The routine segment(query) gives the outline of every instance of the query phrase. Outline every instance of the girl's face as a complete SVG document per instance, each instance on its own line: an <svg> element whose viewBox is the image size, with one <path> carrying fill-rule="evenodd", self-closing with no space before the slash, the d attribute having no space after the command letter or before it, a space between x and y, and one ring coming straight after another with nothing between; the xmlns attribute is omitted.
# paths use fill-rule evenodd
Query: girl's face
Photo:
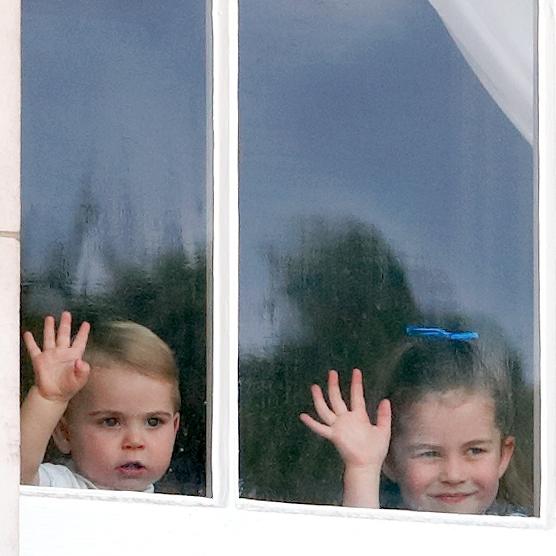
<svg viewBox="0 0 556 556"><path fill-rule="evenodd" d="M400 431L393 440L385 468L386 474L398 484L405 504L410 509L423 511L480 514L484 513L495 500L498 490L499 480L506 470L514 450L514 437L503 438L495 422L495 408L493 399L487 394L458 389L445 392L435 392L428 394L411 406L410 410L401 418Z"/></svg>

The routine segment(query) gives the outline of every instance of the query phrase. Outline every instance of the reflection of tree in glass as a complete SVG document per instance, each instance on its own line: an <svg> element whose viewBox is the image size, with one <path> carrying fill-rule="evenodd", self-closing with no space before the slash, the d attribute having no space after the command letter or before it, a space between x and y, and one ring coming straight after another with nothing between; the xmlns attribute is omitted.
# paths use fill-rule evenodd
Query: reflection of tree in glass
<svg viewBox="0 0 556 556"><path fill-rule="evenodd" d="M309 433L297 418L298 414L312 407L309 390L310 383L324 383L327 368L342 371L346 388L351 368L356 366L364 370L367 405L372 415L380 396L377 388L384 362L393 348L405 334L405 326L410 323L431 323L451 329L466 329L470 323L459 314L423 314L415 304L402 265L376 229L356 222L336 226L313 222L302 230L300 245L289 253L270 256L274 285L269 306L276 308L290 307L288 318L284 319L278 345L265 356L241 355L240 468L242 496L257 499L332 504L341 502L342 463L330 444ZM517 417L516 432L520 449L508 477L519 491L517 498L525 506L530 506L533 466L532 447L533 401L531 387L524 384L518 355L511 353L508 357L515 384ZM485 322L480 332L504 342L502 333L493 323Z"/></svg>
<svg viewBox="0 0 556 556"><path fill-rule="evenodd" d="M295 311L297 323L288 322L281 343L266 357L243 357L241 364L240 412L242 496L264 499L329 503L337 502L340 498L342 465L332 447L315 436L309 435L297 418L298 413L311 407L309 384L322 381L327 368L335 368L345 375L354 365L364 369L369 406L374 407L376 396L373 387L376 365L405 333L405 324L417 320L419 315L409 289L402 266L376 229L352 221L336 228L319 221L303 229L301 244L296 252L273 258L272 271L279 286L272 295L285 296ZM292 325L301 331L295 338L291 333Z"/></svg>
<svg viewBox="0 0 556 556"><path fill-rule="evenodd" d="M181 375L182 418L169 474L156 486L159 492L205 495L206 405L206 272L205 252L200 250L194 257L180 252L163 254L147 270L137 265L112 265L110 282L103 290L88 294L73 295L68 273L61 272L65 267L58 258L53 259L52 267L39 276L22 277L22 329L31 331L40 338L45 311L56 313L63 307L73 312L75 324L87 319L94 327L96 321L113 319L132 320L148 327L166 341L175 352ZM26 392L32 381L32 370L27 357L22 352L22 394ZM55 456L51 447L49 457Z"/></svg>

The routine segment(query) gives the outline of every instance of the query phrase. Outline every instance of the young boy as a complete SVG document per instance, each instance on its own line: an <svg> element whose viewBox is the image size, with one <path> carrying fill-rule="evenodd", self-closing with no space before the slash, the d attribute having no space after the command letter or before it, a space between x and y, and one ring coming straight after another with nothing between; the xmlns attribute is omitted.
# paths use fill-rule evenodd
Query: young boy
<svg viewBox="0 0 556 556"><path fill-rule="evenodd" d="M83 322L72 343L71 336L71 314L64 311L56 334L54 317L45 317L42 351L29 331L24 334L24 341L32 360L35 382L21 407L21 483L30 485L154 492L153 484L163 476L169 466L179 422L180 399L177 368L171 349L146 327L130 322L113 322L89 340L90 324ZM51 436L59 450L69 457L64 465L41 463Z"/></svg>

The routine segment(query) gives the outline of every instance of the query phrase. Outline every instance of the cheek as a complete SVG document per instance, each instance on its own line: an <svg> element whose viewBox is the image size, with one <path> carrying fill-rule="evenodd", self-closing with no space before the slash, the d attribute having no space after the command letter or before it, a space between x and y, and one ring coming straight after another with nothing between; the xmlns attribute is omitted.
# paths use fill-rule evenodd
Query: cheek
<svg viewBox="0 0 556 556"><path fill-rule="evenodd" d="M499 479L499 472L497 462L485 462L485 465L478 467L476 471L475 478L476 482L480 483L485 489L496 490L498 489Z"/></svg>
<svg viewBox="0 0 556 556"><path fill-rule="evenodd" d="M436 479L437 474L434 469L434 466L424 464L419 462L411 461L405 466L405 470L402 475L403 479L400 483L400 488L412 496L418 496L424 493L427 489Z"/></svg>
<svg viewBox="0 0 556 556"><path fill-rule="evenodd" d="M173 429L169 429L156 440L156 451L160 454L161 458L165 459L169 461L171 457L173 451L175 436Z"/></svg>
<svg viewBox="0 0 556 556"><path fill-rule="evenodd" d="M96 428L85 428L81 431L73 436L71 441L72 451L72 459L76 459L75 454L79 454L77 459L93 463L99 460L103 460L106 454L110 452L114 443L114 439L107 433Z"/></svg>
<svg viewBox="0 0 556 556"><path fill-rule="evenodd" d="M149 480L154 483L161 479L170 467L173 450L173 431L168 434L160 435L153 439L152 437L148 445L147 453L144 455L149 468Z"/></svg>

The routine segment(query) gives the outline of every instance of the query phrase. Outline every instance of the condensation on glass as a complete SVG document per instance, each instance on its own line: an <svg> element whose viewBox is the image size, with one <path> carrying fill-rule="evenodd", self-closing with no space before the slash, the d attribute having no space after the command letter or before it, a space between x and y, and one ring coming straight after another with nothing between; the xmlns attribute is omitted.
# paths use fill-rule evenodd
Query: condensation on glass
<svg viewBox="0 0 556 556"><path fill-rule="evenodd" d="M484 13L486 27L504 20L513 36L502 36L514 75L525 75L518 92L499 70L499 61L468 48L447 3L422 0L347 2L275 1L271 3L240 0L240 494L245 498L323 504L342 504L342 461L333 446L308 430L298 418L303 411L315 415L309 387L314 383L325 387L327 369L337 369L347 398L351 368L362 368L368 410L372 416L380 396L377 383L410 324L478 332L477 344L487 353L501 352L512 381L516 446L509 473L518 477L513 510L492 508L493 513L538 514L539 471L538 464L538 369L536 285L536 194L533 91L535 2L523 2L520 13ZM481 10L496 10L503 2L489 2ZM468 21L470 29L478 32L477 21ZM501 91L492 90L492 81L503 86Z"/></svg>
<svg viewBox="0 0 556 556"><path fill-rule="evenodd" d="M172 0L161 6L155 3L67 1L45 2L30 0L23 2L23 53L22 282L22 330L30 330L40 337L44 314L59 315L63 309L72 310L75 323L87 319L94 326L104 320L132 320L153 330L174 350L180 371L182 418L169 471L156 486L157 492L206 495L206 438L207 258L207 186L211 170L207 167L206 28L206 3L193 0ZM32 372L28 357L22 353L22 391L24 395L32 382ZM50 447L46 459L55 461L58 454Z"/></svg>

